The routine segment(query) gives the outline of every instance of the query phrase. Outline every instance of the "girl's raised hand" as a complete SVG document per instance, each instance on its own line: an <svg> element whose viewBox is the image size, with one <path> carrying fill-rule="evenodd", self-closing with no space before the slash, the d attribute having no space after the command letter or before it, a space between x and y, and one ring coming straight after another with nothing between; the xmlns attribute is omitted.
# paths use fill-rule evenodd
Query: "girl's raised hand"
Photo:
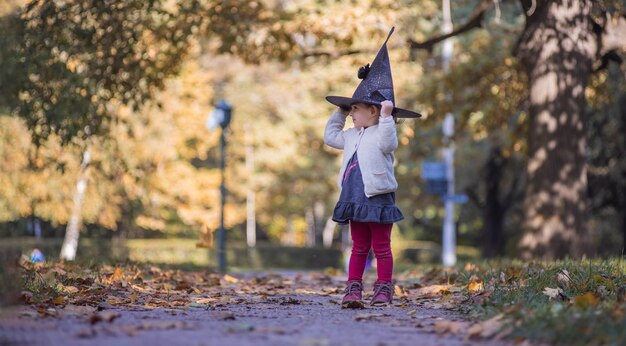
<svg viewBox="0 0 626 346"><path fill-rule="evenodd" d="M394 105L392 101L386 100L381 102L381 116L385 118L391 116Z"/></svg>

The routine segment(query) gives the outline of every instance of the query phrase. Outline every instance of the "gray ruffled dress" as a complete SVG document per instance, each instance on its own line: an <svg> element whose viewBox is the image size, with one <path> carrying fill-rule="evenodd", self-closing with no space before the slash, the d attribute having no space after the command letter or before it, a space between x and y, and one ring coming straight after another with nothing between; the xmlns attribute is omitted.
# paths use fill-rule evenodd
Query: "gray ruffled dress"
<svg viewBox="0 0 626 346"><path fill-rule="evenodd" d="M338 223L343 224L347 224L350 220L360 222L373 222L385 224L395 223L405 218L395 203L395 193L392 192L374 196L368 198L365 194L363 180L358 163L356 151L348 163L343 177L341 194L333 212L333 220Z"/></svg>

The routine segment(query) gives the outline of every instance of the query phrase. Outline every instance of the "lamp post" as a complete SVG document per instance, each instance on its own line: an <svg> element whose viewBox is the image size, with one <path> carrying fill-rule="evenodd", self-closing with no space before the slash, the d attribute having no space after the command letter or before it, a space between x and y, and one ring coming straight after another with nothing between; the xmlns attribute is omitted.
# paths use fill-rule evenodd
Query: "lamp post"
<svg viewBox="0 0 626 346"><path fill-rule="evenodd" d="M227 191L225 185L225 166L226 132L231 119L232 111L232 106L224 100L222 100L215 105L215 108L211 114L207 117L206 124L207 128L212 131L219 125L222 129L220 136L220 163L221 179L220 190L221 194L220 219L220 227L218 231L218 244L217 257L219 272L224 274L226 271L226 255L225 251L226 235L224 224L224 217L225 203Z"/></svg>

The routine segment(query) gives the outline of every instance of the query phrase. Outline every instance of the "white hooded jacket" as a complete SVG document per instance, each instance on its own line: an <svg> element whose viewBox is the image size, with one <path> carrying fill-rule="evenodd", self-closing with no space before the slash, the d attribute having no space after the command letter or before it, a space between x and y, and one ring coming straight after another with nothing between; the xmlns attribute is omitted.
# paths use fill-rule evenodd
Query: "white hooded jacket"
<svg viewBox="0 0 626 346"><path fill-rule="evenodd" d="M395 178L393 165L394 159L394 151L398 145L397 134L393 117L379 117L379 124L362 129L352 128L343 130L347 116L338 111L332 114L326 125L324 137L324 142L331 147L344 150L343 162L338 179L338 187L342 188L342 179L348 163L356 151L363 180L366 197L397 191L398 184Z"/></svg>

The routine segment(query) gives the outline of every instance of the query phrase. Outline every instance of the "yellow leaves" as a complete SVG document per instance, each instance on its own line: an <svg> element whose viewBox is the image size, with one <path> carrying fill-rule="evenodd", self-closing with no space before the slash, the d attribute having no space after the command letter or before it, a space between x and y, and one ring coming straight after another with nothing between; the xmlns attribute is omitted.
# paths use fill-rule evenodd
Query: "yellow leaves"
<svg viewBox="0 0 626 346"><path fill-rule="evenodd" d="M585 293L585 294L574 297L574 306L581 308L587 308L595 306L599 303L600 299L595 295L592 293Z"/></svg>
<svg viewBox="0 0 626 346"><path fill-rule="evenodd" d="M118 282L124 279L124 275L122 270L118 267L116 267L114 272L110 278L112 282Z"/></svg>
<svg viewBox="0 0 626 346"><path fill-rule="evenodd" d="M415 293L416 295L421 296L435 296L449 294L450 292L450 285L433 285L429 286L426 286L418 289Z"/></svg>
<svg viewBox="0 0 626 346"><path fill-rule="evenodd" d="M239 280L236 278L229 275L224 275L223 278L226 282L233 283L237 283Z"/></svg>
<svg viewBox="0 0 626 346"><path fill-rule="evenodd" d="M408 296L408 291L403 287L398 285L394 285L394 293L395 297L399 298L403 298Z"/></svg>
<svg viewBox="0 0 626 346"><path fill-rule="evenodd" d="M470 272L472 271L479 270L479 268L475 265L469 262L467 263L466 263L464 267L464 271Z"/></svg>
<svg viewBox="0 0 626 346"><path fill-rule="evenodd" d="M63 296L56 296L52 301L53 304L57 305L61 305L65 304L65 297Z"/></svg>
<svg viewBox="0 0 626 346"><path fill-rule="evenodd" d="M473 292L478 292L484 290L484 285L482 280L475 276L470 277L470 282L469 282L467 287L468 291Z"/></svg>

